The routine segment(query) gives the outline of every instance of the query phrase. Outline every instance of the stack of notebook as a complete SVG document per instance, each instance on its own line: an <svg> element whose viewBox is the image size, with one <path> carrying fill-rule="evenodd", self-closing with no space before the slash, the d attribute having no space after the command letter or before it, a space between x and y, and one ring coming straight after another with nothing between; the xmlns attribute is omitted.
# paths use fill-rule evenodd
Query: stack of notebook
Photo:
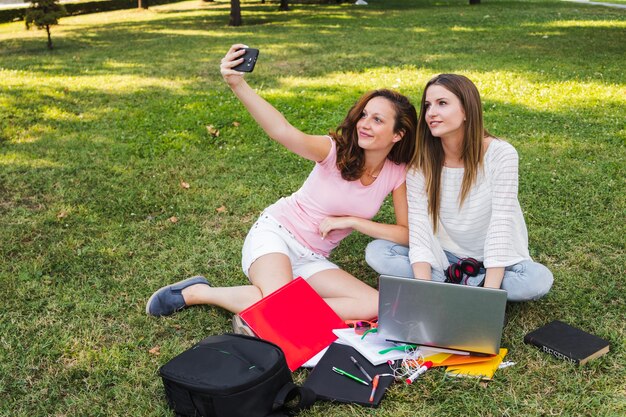
<svg viewBox="0 0 626 417"><path fill-rule="evenodd" d="M466 377L479 378L483 380L491 380L507 352L507 348L501 348L498 355L484 357L467 355L451 355L447 358L439 363L438 366L446 366L446 376L457 377Z"/></svg>

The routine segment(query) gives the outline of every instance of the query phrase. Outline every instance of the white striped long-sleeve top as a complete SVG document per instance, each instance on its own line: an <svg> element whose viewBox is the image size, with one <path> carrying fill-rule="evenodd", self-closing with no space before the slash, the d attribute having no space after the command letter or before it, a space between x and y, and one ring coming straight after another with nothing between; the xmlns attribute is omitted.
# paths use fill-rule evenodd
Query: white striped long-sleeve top
<svg viewBox="0 0 626 417"><path fill-rule="evenodd" d="M423 174L413 169L407 173L407 186L409 209L410 250L409 257L412 264L418 262L429 262L433 268L445 270L449 263L443 251L448 251L461 258L471 257L483 261L486 268L509 266L530 258L528 247L528 234L522 211L517 197L518 191L518 154L513 146L503 140L493 139L489 145L484 157L484 170L478 172L477 178L462 206L459 208L459 198L464 172L463 168L443 168L441 183L441 200L437 235L433 235L432 224L428 211L428 203Z"/></svg>

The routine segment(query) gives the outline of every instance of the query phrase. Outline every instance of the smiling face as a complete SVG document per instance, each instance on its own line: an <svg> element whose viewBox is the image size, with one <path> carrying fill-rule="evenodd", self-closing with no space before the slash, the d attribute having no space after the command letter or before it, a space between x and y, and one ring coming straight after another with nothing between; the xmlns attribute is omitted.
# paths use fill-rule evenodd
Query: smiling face
<svg viewBox="0 0 626 417"><path fill-rule="evenodd" d="M440 138L453 138L462 140L464 134L465 112L459 98L453 93L441 85L433 84L426 90L424 106L425 118L432 136Z"/></svg>
<svg viewBox="0 0 626 417"><path fill-rule="evenodd" d="M362 112L359 120L357 121L356 128L358 136L358 146L365 150L376 150L389 149L402 138L402 134L394 131L397 115L392 103L388 99L381 97L373 97L366 105Z"/></svg>

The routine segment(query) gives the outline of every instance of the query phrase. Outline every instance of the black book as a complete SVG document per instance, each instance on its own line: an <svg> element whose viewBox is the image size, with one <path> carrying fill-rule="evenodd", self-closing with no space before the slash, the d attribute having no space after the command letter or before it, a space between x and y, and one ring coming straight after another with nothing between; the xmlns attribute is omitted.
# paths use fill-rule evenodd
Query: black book
<svg viewBox="0 0 626 417"><path fill-rule="evenodd" d="M535 345L543 351L557 358L573 363L581 365L606 353L609 352L609 342L603 339L560 321L555 320L525 335L524 342L530 344Z"/></svg>

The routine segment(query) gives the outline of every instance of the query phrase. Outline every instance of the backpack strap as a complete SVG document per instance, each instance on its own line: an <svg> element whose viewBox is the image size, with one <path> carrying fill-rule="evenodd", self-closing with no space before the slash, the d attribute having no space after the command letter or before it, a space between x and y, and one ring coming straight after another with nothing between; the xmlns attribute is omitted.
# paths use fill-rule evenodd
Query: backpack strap
<svg viewBox="0 0 626 417"><path fill-rule="evenodd" d="M298 412L311 406L316 400L316 396L315 392L308 388L298 386L292 382L288 382L280 389L274 401L272 412L268 417L276 417L293 416ZM291 401L295 399L299 395L299 402L295 405L287 405Z"/></svg>

